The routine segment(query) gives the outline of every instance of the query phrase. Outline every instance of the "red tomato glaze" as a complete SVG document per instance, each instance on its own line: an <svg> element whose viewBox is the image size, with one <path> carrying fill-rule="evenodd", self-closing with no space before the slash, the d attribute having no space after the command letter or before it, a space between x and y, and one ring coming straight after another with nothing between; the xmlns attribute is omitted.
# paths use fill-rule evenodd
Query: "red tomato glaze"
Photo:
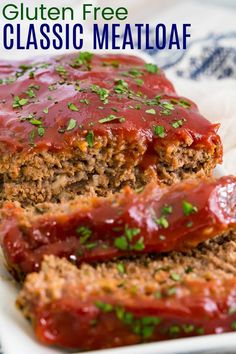
<svg viewBox="0 0 236 354"><path fill-rule="evenodd" d="M122 298L116 298L114 293L98 299L99 303L104 305L102 309L97 306L98 300L91 297L83 302L73 297L65 297L42 307L35 306L33 310L35 317L35 330L37 338L44 344L84 350L89 350L123 346L145 342L155 341L208 334L217 334L231 331L236 329L236 317L235 306L236 282L235 278L223 281L204 281L194 280L175 286L176 294L166 298L156 299L152 296L134 295L132 299ZM188 289L189 295L181 295L184 289Z"/></svg>
<svg viewBox="0 0 236 354"><path fill-rule="evenodd" d="M219 137L216 133L218 126L211 123L201 116L195 104L189 100L177 96L172 85L166 78L162 71L155 66L146 66L144 61L134 56L118 55L92 55L88 53L81 53L46 59L23 62L0 62L0 146L3 151L19 151L24 150L29 151L34 149L55 151L73 147L76 143L78 136L83 137L92 130L95 137L100 135L121 136L128 139L130 134L150 142L154 141L158 144L173 142L181 142L197 147L205 146L205 150L210 150L214 144L218 144L218 155L221 156L221 145ZM101 123L99 121L112 115L116 117L111 120Z"/></svg>
<svg viewBox="0 0 236 354"><path fill-rule="evenodd" d="M11 203L7 203L3 210L6 216L1 225L0 236L1 242L9 267L25 273L31 272L38 269L45 254L51 254L61 257L65 257L75 263L87 262L104 261L131 254L152 253L191 249L201 242L227 232L236 227L236 177L230 176L218 180L186 181L166 188L150 185L142 192L138 194L127 188L113 199L92 198L89 204L73 203L65 207L65 213L55 212L34 217L28 216L25 223L24 210L16 207Z"/></svg>

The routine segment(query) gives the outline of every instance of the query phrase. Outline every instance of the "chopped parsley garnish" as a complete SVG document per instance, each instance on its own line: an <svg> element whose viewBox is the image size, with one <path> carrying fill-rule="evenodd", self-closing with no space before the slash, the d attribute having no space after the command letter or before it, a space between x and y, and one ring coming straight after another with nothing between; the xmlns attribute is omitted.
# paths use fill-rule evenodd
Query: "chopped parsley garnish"
<svg viewBox="0 0 236 354"><path fill-rule="evenodd" d="M175 281L180 281L181 279L180 275L176 273L171 273L170 276L171 279Z"/></svg>
<svg viewBox="0 0 236 354"><path fill-rule="evenodd" d="M42 127L38 127L38 134L40 137L44 136L45 132L45 128L41 126Z"/></svg>
<svg viewBox="0 0 236 354"><path fill-rule="evenodd" d="M88 70L89 68L90 70L90 64L93 57L93 53L87 52L81 52L78 57L76 57L71 65L74 68L81 67L79 66L86 65Z"/></svg>
<svg viewBox="0 0 236 354"><path fill-rule="evenodd" d="M79 235L81 235L80 238L80 243L83 244L91 237L92 233L91 229L85 226L81 226L76 229L76 233Z"/></svg>
<svg viewBox="0 0 236 354"><path fill-rule="evenodd" d="M34 71L30 71L29 74L29 78L31 79L35 78L33 77L35 76Z"/></svg>
<svg viewBox="0 0 236 354"><path fill-rule="evenodd" d="M145 69L150 73L153 73L154 74L158 72L158 70L159 70L157 65L155 64L150 63L146 63L145 65Z"/></svg>
<svg viewBox="0 0 236 354"><path fill-rule="evenodd" d="M171 114L171 110L172 112L175 108L173 104L167 101L164 101L160 103L160 104L161 109L162 107L161 114L165 115L169 115Z"/></svg>
<svg viewBox="0 0 236 354"><path fill-rule="evenodd" d="M205 333L204 328L200 328L202 327L198 328L197 327L196 332L198 334L204 334Z"/></svg>
<svg viewBox="0 0 236 354"><path fill-rule="evenodd" d="M186 274L193 272L193 268L190 266L189 266L185 269L185 273L188 273Z"/></svg>
<svg viewBox="0 0 236 354"><path fill-rule="evenodd" d="M49 110L50 109L46 108L43 110L43 113L48 114Z"/></svg>
<svg viewBox="0 0 236 354"><path fill-rule="evenodd" d="M80 103L88 104L87 105L91 102L87 99L82 99L81 98Z"/></svg>
<svg viewBox="0 0 236 354"><path fill-rule="evenodd" d="M170 288L167 290L167 295L170 296L177 294L176 293L176 288L174 287Z"/></svg>
<svg viewBox="0 0 236 354"><path fill-rule="evenodd" d="M67 72L65 68L63 67L65 66L59 65L55 68L57 73L62 77L63 77L67 76Z"/></svg>
<svg viewBox="0 0 236 354"><path fill-rule="evenodd" d="M114 246L119 249L122 250L127 250L129 245L128 242L128 241L125 236L120 236L122 237L117 237L114 242Z"/></svg>
<svg viewBox="0 0 236 354"><path fill-rule="evenodd" d="M122 73L122 75L127 77L132 76L130 77L136 78L141 77L143 74L143 72L138 69L134 69L136 68L132 69L128 71Z"/></svg>
<svg viewBox="0 0 236 354"><path fill-rule="evenodd" d="M92 85L91 88L92 92L93 92L99 95L101 101L105 104L109 103L108 102L109 92L110 91L97 85Z"/></svg>
<svg viewBox="0 0 236 354"><path fill-rule="evenodd" d="M125 226L124 235L121 236L116 238L115 239L114 243L115 247L121 250L133 250L140 251L144 249L144 241L143 237L139 238L135 243L136 244L130 244L132 241L134 236L137 236L142 231L138 228L129 228L126 224Z"/></svg>
<svg viewBox="0 0 236 354"><path fill-rule="evenodd" d="M182 126L184 121L183 119L178 119L180 120L177 120L171 123L172 127L176 129Z"/></svg>
<svg viewBox="0 0 236 354"><path fill-rule="evenodd" d="M28 121L33 125L41 125L42 124L41 120L33 118Z"/></svg>
<svg viewBox="0 0 236 354"><path fill-rule="evenodd" d="M156 126L154 126L154 131L155 135L159 136L160 138L164 138L166 135L164 126L158 125Z"/></svg>
<svg viewBox="0 0 236 354"><path fill-rule="evenodd" d="M99 301L96 301L95 304L95 306L103 312L108 313L108 312L112 312L113 310L113 306L110 304Z"/></svg>
<svg viewBox="0 0 236 354"><path fill-rule="evenodd" d="M68 108L72 111L77 111L75 112L79 111L78 107L74 104L72 103L68 103Z"/></svg>
<svg viewBox="0 0 236 354"><path fill-rule="evenodd" d="M173 325L169 327L169 333L172 335L176 335L180 333L181 331L180 327L177 325Z"/></svg>
<svg viewBox="0 0 236 354"><path fill-rule="evenodd" d="M161 322L161 321L160 317L152 316L135 317L133 313L127 311L122 307L118 306L114 306L108 303L105 303L101 301L96 301L95 306L103 312L105 313L109 313L113 311L118 319L126 325L131 327L133 333L140 336L143 340L144 340L152 336L154 332L156 326L158 326Z"/></svg>
<svg viewBox="0 0 236 354"><path fill-rule="evenodd" d="M33 89L29 88L26 92L27 95L31 98L35 98L36 96L35 91L34 93Z"/></svg>
<svg viewBox="0 0 236 354"><path fill-rule="evenodd" d="M193 222L192 221L189 221L186 223L186 227L191 228L193 226Z"/></svg>
<svg viewBox="0 0 236 354"><path fill-rule="evenodd" d="M30 99L24 98L20 99L19 96L14 96L13 101L12 107L15 108L20 108L27 104L28 104L29 100Z"/></svg>
<svg viewBox="0 0 236 354"><path fill-rule="evenodd" d="M164 228L168 228L169 227L169 223L166 217L162 215L160 218L155 218L155 221L156 223Z"/></svg>
<svg viewBox="0 0 236 354"><path fill-rule="evenodd" d="M34 141L35 137L35 132L33 129L29 134L29 144L33 146L35 145Z"/></svg>
<svg viewBox="0 0 236 354"><path fill-rule="evenodd" d="M122 94L127 92L128 90L128 83L126 81L122 80L116 80L116 84L114 88L114 91L119 94Z"/></svg>
<svg viewBox="0 0 236 354"><path fill-rule="evenodd" d="M94 143L94 135L93 131L89 131L87 134L85 140L86 138L86 142L87 142L89 147L93 147Z"/></svg>
<svg viewBox="0 0 236 354"><path fill-rule="evenodd" d="M166 214L171 214L173 211L173 207L169 205L164 205L164 207L162 209L162 213L168 215Z"/></svg>
<svg viewBox="0 0 236 354"><path fill-rule="evenodd" d="M98 122L102 124L105 123L110 122L116 120L117 120L121 123L122 123L126 120L125 119L124 117L119 117L114 115L110 115L106 117L99 120Z"/></svg>
<svg viewBox="0 0 236 354"><path fill-rule="evenodd" d="M136 251L140 251L144 249L145 247L144 243L144 239L142 236L134 245L132 248Z"/></svg>
<svg viewBox="0 0 236 354"><path fill-rule="evenodd" d="M119 273L124 274L125 272L125 267L123 263L119 263L117 264L117 268L119 272Z"/></svg>
<svg viewBox="0 0 236 354"><path fill-rule="evenodd" d="M136 80L135 78L135 82L138 86L142 86L144 83L145 82L141 79L137 78Z"/></svg>
<svg viewBox="0 0 236 354"><path fill-rule="evenodd" d="M231 326L233 330L236 330L236 321L232 322Z"/></svg>
<svg viewBox="0 0 236 354"><path fill-rule="evenodd" d="M196 206L194 206L190 203L186 201L183 201L182 205L183 211L185 216L188 216L192 214L197 212L198 210Z"/></svg>
<svg viewBox="0 0 236 354"><path fill-rule="evenodd" d="M77 121L74 119L70 119L67 126L66 131L70 131L74 129L77 125Z"/></svg>
<svg viewBox="0 0 236 354"><path fill-rule="evenodd" d="M185 333L189 333L193 332L195 328L194 325L190 324L185 324L183 325L182 326L183 330Z"/></svg>
<svg viewBox="0 0 236 354"><path fill-rule="evenodd" d="M120 64L119 65L119 61L113 61L111 62L103 62L102 64L104 67L109 66L111 66L115 68L118 68Z"/></svg>
<svg viewBox="0 0 236 354"><path fill-rule="evenodd" d="M146 110L145 112L152 115L155 115L156 113L155 109L148 109L150 110Z"/></svg>
<svg viewBox="0 0 236 354"><path fill-rule="evenodd" d="M184 108L188 108L192 106L191 105L188 101L182 99L178 101L178 105Z"/></svg>
<svg viewBox="0 0 236 354"><path fill-rule="evenodd" d="M48 88L49 91L53 91L57 89L56 84L51 84L53 85L49 85Z"/></svg>
<svg viewBox="0 0 236 354"><path fill-rule="evenodd" d="M90 243L85 245L85 248L89 250L92 249L96 248L97 247L97 243L95 241L94 243Z"/></svg>

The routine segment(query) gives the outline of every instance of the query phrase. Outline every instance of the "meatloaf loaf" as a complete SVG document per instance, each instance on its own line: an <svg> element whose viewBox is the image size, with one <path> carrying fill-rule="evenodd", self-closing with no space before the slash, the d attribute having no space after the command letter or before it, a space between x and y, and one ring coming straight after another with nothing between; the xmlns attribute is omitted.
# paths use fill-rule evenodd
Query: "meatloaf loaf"
<svg viewBox="0 0 236 354"><path fill-rule="evenodd" d="M214 333L221 333L236 330L236 236L232 234L209 241L196 249L183 254L174 252L169 255L150 258L146 257L131 261L103 264L94 267L84 264L78 269L67 261L53 256L46 256L40 273L33 273L28 276L17 302L18 306L32 323L37 337L44 344L87 350L121 346L144 342Z"/></svg>
<svg viewBox="0 0 236 354"><path fill-rule="evenodd" d="M39 269L43 256L51 254L61 257L65 257L78 265L83 261L90 262L111 260L118 257L153 252L157 253L175 250L184 250L196 247L200 242L220 235L236 228L236 177L230 176L219 179L188 180L169 187L161 188L155 185L148 185L143 192L136 193L128 187L122 192L108 198L98 197L81 197L74 201L60 204L45 203L26 210L12 203L7 202L1 211L2 219L0 230L0 240L10 270L18 279L25 274Z"/></svg>
<svg viewBox="0 0 236 354"><path fill-rule="evenodd" d="M57 202L70 199L79 194L93 194L105 197L109 192L119 191L124 185L130 185L133 189L139 188L152 181L168 184L190 177L210 175L215 165L221 161L222 151L221 141L217 134L218 124L212 124L200 115L196 105L189 100L177 95L172 85L155 65L146 63L137 57L122 55L96 55L86 52L82 53L21 62L0 62L0 200L20 201L24 206L47 201Z"/></svg>

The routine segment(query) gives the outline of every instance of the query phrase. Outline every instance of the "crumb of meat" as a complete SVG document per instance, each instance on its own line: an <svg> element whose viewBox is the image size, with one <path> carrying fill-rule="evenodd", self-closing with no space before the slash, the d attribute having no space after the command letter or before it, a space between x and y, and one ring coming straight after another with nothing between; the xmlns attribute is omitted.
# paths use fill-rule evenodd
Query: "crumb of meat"
<svg viewBox="0 0 236 354"><path fill-rule="evenodd" d="M176 144L156 148L155 155L155 163L143 163L149 154L149 149L142 139L131 141L117 141L114 137L111 141L106 137L98 137L93 147L91 148L78 141L78 147L71 150L53 153L44 151L40 152L21 153L12 155L4 154L0 157L0 200L20 201L24 206L50 201L57 203L72 199L78 195L90 195L105 196L121 190L126 184L135 189L140 188L152 181L156 183L172 184L187 178L209 176L215 166L220 160L220 153L217 149L217 144L209 151L203 149L195 149L185 145Z"/></svg>
<svg viewBox="0 0 236 354"><path fill-rule="evenodd" d="M231 233L203 243L193 250L183 253L177 252L173 252L167 255L144 256L132 259L124 259L120 261L104 263L93 266L84 264L77 268L65 259L60 259L53 256L46 256L43 262L39 273L33 273L27 276L23 289L20 293L17 302L18 307L22 309L26 317L32 318L33 314L32 307L35 303L38 306L47 304L64 296L70 296L78 298L79 301L85 301L90 297L101 297L107 294L115 294L116 299L123 298L128 298L134 296L153 296L158 292L162 294L167 294L169 289L182 284L182 294L188 294L188 289L187 285L189 281L194 280L205 282L212 280L226 280L235 277L236 273L236 233ZM119 272L118 266L122 262L125 272Z"/></svg>

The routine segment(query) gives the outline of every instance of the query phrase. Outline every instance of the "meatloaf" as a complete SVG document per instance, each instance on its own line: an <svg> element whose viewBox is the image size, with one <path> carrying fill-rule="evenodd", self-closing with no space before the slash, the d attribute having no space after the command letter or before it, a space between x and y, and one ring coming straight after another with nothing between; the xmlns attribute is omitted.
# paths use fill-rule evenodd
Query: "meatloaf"
<svg viewBox="0 0 236 354"><path fill-rule="evenodd" d="M67 200L81 194L92 194L103 196L118 191L127 184L134 189L139 188L151 181L168 184L190 177L210 175L215 165L221 161L222 147L220 139L217 134L218 124L212 124L201 116L196 105L191 101L177 95L172 85L156 65L146 63L137 57L124 55L96 55L86 52L21 62L0 62L0 200L19 201L25 206L48 201L57 202Z"/></svg>
<svg viewBox="0 0 236 354"><path fill-rule="evenodd" d="M70 202L59 204L45 203L32 208L24 209L8 201L1 211L2 219L0 230L0 240L9 268L17 279L21 279L22 275L39 269L43 256L51 254L61 257L65 257L78 265L84 261L91 263L97 261L104 261L123 256L128 256L154 252L157 253L175 250L184 250L196 247L200 242L220 235L236 228L236 177L231 176L218 179L188 180L169 187L161 188L153 184L149 185L141 193L136 193L127 186L123 192L107 198L99 197L82 197Z"/></svg>
<svg viewBox="0 0 236 354"><path fill-rule="evenodd" d="M184 254L174 252L167 256L144 257L136 260L110 263L98 265L94 267L84 264L78 269L67 261L53 256L46 256L40 272L28 275L23 289L18 297L17 304L24 314L32 323L34 330L39 341L45 344L85 350L99 349L174 338L193 336L205 334L229 332L236 330L236 235L231 234L207 242L195 249Z"/></svg>

